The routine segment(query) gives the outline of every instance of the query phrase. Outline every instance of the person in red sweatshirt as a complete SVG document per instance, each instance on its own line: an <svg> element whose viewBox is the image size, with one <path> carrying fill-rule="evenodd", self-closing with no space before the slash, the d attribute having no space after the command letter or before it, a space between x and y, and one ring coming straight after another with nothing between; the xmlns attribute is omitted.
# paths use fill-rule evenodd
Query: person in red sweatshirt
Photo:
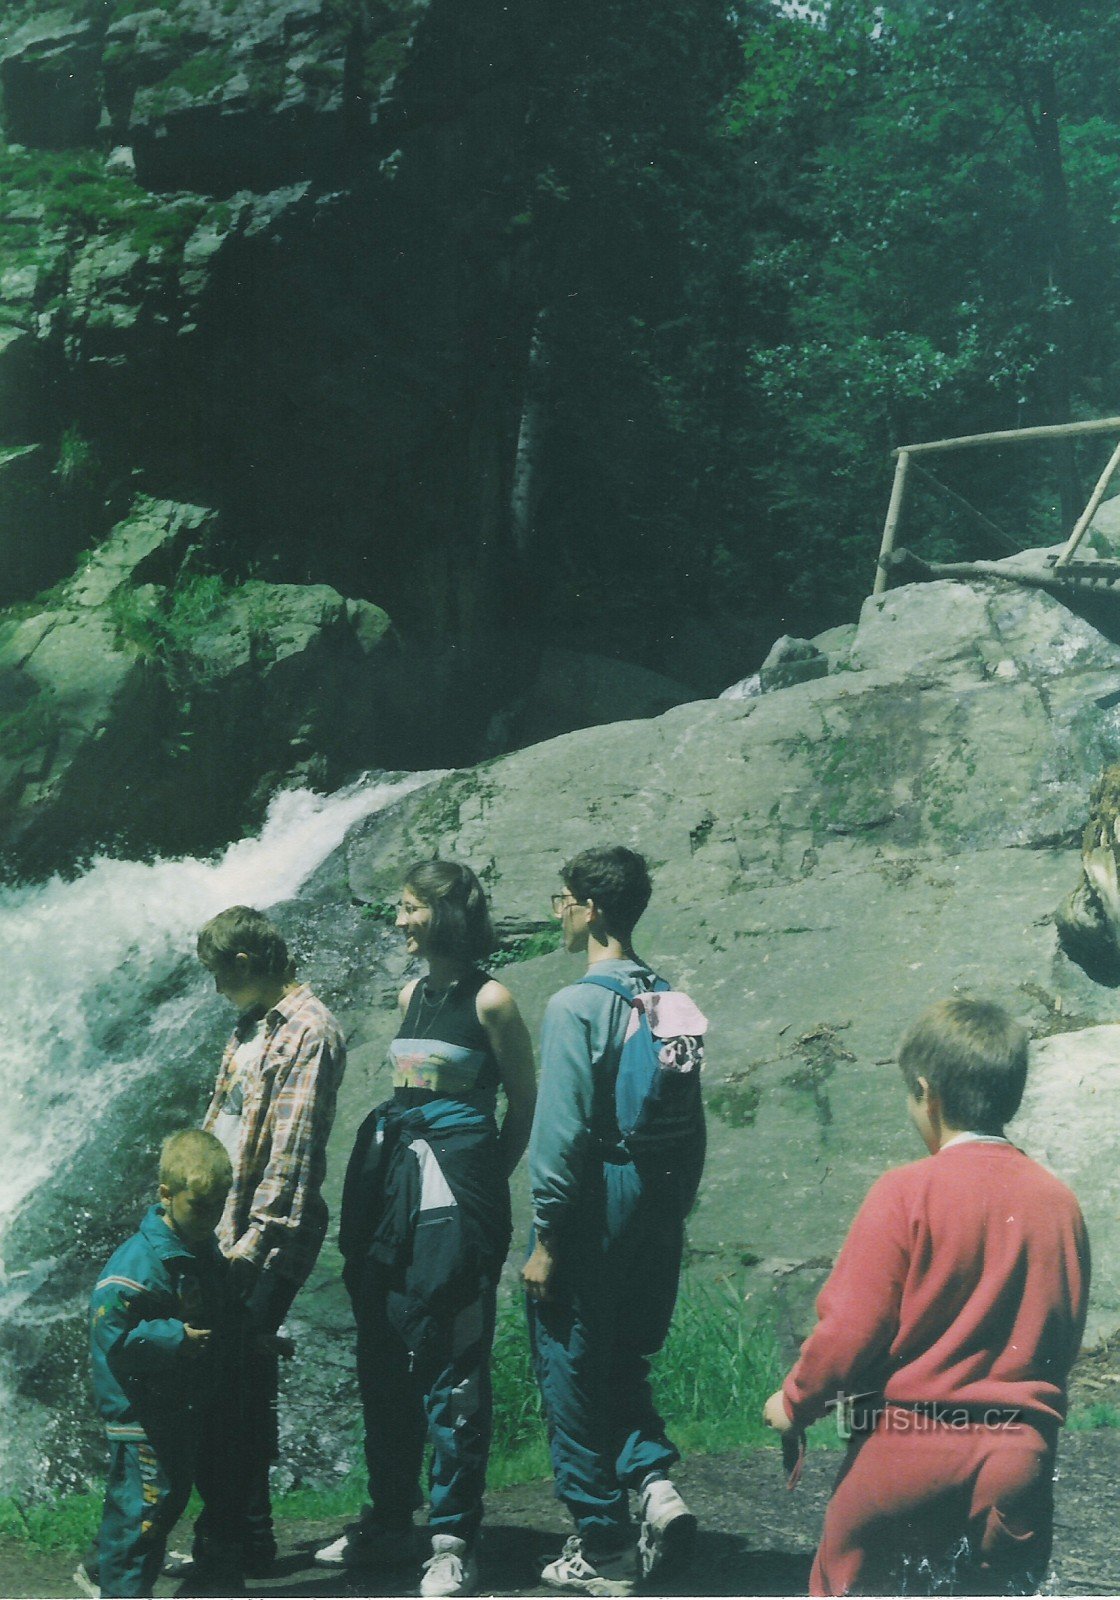
<svg viewBox="0 0 1120 1600"><path fill-rule="evenodd" d="M764 1407L764 1422L793 1439L832 1405L857 1399L863 1410L828 1506L810 1581L811 1595L937 1592L950 1580L957 1593L1031 1593L1047 1567L1052 1539L1052 1489L1058 1429L1065 1419L1067 1377L1083 1336L1089 1280L1089 1247L1081 1211L1069 1188L1005 1139L1003 1127L1020 1105L1027 1072L1027 1035L999 1006L980 1000L955 998L927 1009L905 1038L899 1055L912 1117L931 1157L888 1172L871 1187L817 1303L818 1322L783 1385Z"/></svg>

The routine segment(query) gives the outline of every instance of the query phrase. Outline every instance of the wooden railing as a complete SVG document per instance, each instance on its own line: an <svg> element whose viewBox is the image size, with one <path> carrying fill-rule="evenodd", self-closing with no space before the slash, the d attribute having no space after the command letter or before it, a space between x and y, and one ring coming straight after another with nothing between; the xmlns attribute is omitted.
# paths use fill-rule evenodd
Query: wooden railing
<svg viewBox="0 0 1120 1600"><path fill-rule="evenodd" d="M898 529L902 519L908 483L912 472L963 510L989 533L1018 549L1019 545L994 523L973 507L961 496L920 467L913 458L967 448L1063 438L1101 433L1120 433L1120 416L1089 421L984 433L904 446L892 451L896 466L876 570L873 594L883 593L886 586ZM1120 447L1118 443L1055 564L1055 571L1069 562L1104 497L1105 492L1120 463Z"/></svg>

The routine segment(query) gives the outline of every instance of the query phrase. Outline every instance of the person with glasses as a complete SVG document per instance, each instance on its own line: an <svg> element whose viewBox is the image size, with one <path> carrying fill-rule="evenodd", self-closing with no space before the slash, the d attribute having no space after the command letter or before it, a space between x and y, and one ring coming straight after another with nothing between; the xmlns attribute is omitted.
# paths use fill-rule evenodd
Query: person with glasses
<svg viewBox="0 0 1120 1600"><path fill-rule="evenodd" d="M569 1508L578 1530L542 1572L542 1581L557 1589L595 1595L622 1594L688 1553L697 1522L667 1475L679 1456L656 1409L649 1382L649 1358L664 1342L675 1306L682 1258L684 1217L691 1206L703 1161L702 1121L695 1149L680 1169L640 1172L621 1143L613 1086L632 1008L626 999L600 982L583 980L563 989L549 1001L542 1031L540 1089L529 1149L535 1244L523 1271L534 1363L545 1409L558 1495ZM633 951L633 931L651 896L650 876L643 856L617 845L584 850L562 868L563 889L551 898L567 951L586 955L589 978L610 979L634 995L653 988L658 977ZM631 1488L639 1495L641 1525L636 1539L627 1501Z"/></svg>
<svg viewBox="0 0 1120 1600"><path fill-rule="evenodd" d="M432 1445L428 1527L430 1546L419 1594L444 1597L474 1593L478 1581L475 1554L491 1431L490 1355L495 1323L497 1280L508 1250L511 1230L508 1179L527 1145L536 1097L532 1043L513 996L480 965L495 944L486 899L475 873L460 863L430 859L408 869L396 919L407 953L427 967L400 992L402 1022L390 1049L394 1097L376 1108L360 1127L344 1184L339 1242L357 1327L357 1356L370 1500L359 1521L315 1556L319 1565L380 1575L414 1560L412 1514L424 1501L419 1487L425 1439ZM507 1103L500 1130L495 1117L499 1091Z"/></svg>

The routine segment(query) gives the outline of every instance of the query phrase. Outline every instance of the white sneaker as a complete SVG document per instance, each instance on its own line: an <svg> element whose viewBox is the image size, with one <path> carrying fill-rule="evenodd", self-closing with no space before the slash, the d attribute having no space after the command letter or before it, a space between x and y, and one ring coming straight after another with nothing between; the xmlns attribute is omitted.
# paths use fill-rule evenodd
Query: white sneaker
<svg viewBox="0 0 1120 1600"><path fill-rule="evenodd" d="M687 1559L693 1549L697 1528L697 1520L671 1482L664 1478L654 1480L640 1493L641 1527L638 1545L638 1569L641 1580L646 1583L655 1572L667 1565L674 1565Z"/></svg>
<svg viewBox="0 0 1120 1600"><path fill-rule="evenodd" d="M319 1566L336 1569L370 1568L388 1570L407 1565L414 1557L413 1530L411 1526L404 1528L386 1527L372 1521L371 1510L367 1507L357 1522L348 1526L338 1538L315 1552L314 1563Z"/></svg>
<svg viewBox="0 0 1120 1600"><path fill-rule="evenodd" d="M589 1557L584 1553L582 1538L577 1534L568 1538L559 1557L544 1567L541 1574L543 1582L557 1589L596 1596L628 1596L634 1592L634 1557L632 1547L606 1556Z"/></svg>
<svg viewBox="0 0 1120 1600"><path fill-rule="evenodd" d="M88 1597L88 1600L100 1600L101 1591L98 1582L92 1577L83 1559L73 1573L73 1580L80 1593Z"/></svg>
<svg viewBox="0 0 1120 1600"><path fill-rule="evenodd" d="M466 1541L452 1535L438 1534L432 1536L433 1553L423 1564L423 1577L418 1591L422 1597L449 1597L475 1594L478 1579L476 1563Z"/></svg>

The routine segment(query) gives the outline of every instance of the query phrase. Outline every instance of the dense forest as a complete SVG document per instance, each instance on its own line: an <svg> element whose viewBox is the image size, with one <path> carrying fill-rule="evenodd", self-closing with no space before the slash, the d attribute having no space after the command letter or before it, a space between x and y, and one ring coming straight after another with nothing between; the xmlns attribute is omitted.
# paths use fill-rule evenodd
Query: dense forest
<svg viewBox="0 0 1120 1600"><path fill-rule="evenodd" d="M1117 408L1120 86L1101 0L978 0L957 10L908 0L836 0L828 6L683 0L454 5L444 0L65 0L49 12L27 0L0 0L4 197L0 231L0 585L21 605L69 574L142 496L212 510L216 519L156 575L160 596L113 600L117 644L177 666L159 717L176 721L171 786L204 742L181 687L195 634L246 581L322 585L383 609L404 652L376 734L347 732L353 765L468 761L580 721L569 705L539 717L513 703L551 650L653 670L664 685L640 711L719 690L757 666L772 640L853 619L871 584L895 446L926 439L1105 415ZM995 525L988 532L918 480L905 537L925 556L989 557L1066 535L1111 446L1100 440L954 455L942 475ZM271 600L256 590L245 605L252 645ZM583 720L629 714L619 685L609 706ZM424 738L389 737L388 726L422 726ZM316 745L302 723L283 737Z"/></svg>

